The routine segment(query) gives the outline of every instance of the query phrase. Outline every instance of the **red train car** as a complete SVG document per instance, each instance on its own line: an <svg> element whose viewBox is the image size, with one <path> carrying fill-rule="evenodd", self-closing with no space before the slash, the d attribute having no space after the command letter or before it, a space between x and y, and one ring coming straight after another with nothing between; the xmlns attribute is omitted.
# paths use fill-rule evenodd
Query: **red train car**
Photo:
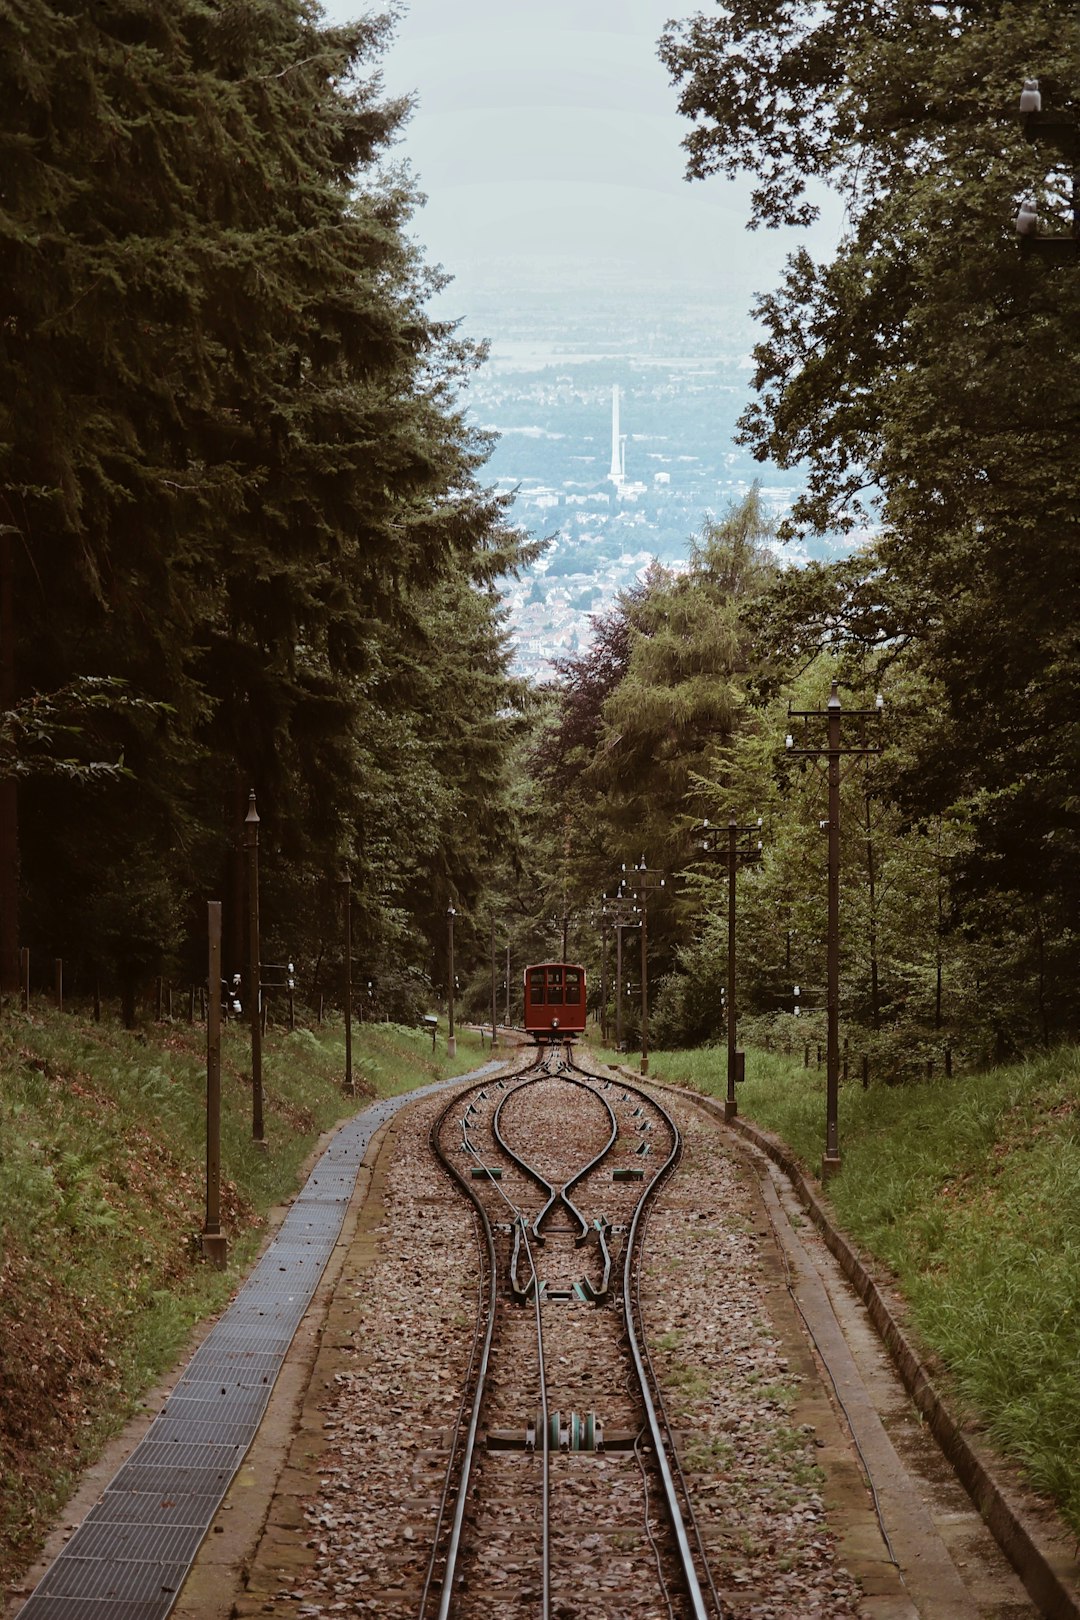
<svg viewBox="0 0 1080 1620"><path fill-rule="evenodd" d="M582 965L554 962L527 966L524 975L524 1023L526 1031L538 1038L542 1036L562 1037L581 1033L585 1028L586 1005L586 973Z"/></svg>

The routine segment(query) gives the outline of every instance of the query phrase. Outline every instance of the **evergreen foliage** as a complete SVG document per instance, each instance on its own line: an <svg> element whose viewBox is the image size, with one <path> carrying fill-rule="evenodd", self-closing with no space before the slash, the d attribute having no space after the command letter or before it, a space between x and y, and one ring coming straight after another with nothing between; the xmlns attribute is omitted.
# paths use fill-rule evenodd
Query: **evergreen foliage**
<svg viewBox="0 0 1080 1620"><path fill-rule="evenodd" d="M1080 829L1075 785L1080 761L1080 513L1072 447L1078 408L1075 365L1080 293L1075 262L1021 257L1012 224L1019 196L1034 194L1051 229L1068 201L1065 158L1027 143L1016 112L1022 80L1038 75L1047 105L1073 107L1080 92L1080 21L1064 0L932 6L841 0L762 7L753 0L727 0L717 13L670 25L660 48L694 126L686 138L690 176L749 171L757 178L751 225L807 220L814 211L811 182L825 182L846 196L848 228L831 263L794 253L781 286L758 302L766 333L756 352L756 400L743 416L742 435L760 457L808 468L808 487L784 533L854 531L871 519L880 529L876 543L840 565L786 573L756 619L765 655L757 692L765 698L825 649L842 658L839 674L857 682L885 669L899 683L895 738L875 793L893 804L898 833L933 840L944 826L945 901L932 937L948 932L983 1000L999 1051L1076 1032Z"/></svg>
<svg viewBox="0 0 1080 1620"><path fill-rule="evenodd" d="M13 537L17 696L28 702L86 677L119 681L154 709L156 724L117 708L103 762L125 761L124 779L91 795L39 778L23 790L24 938L128 984L152 969L199 963L197 898L220 893L232 911L225 933L234 963L241 953L236 835L250 786L258 790L269 946L315 961L331 950L324 887L345 860L354 864L373 952L391 935L423 963L440 896L475 886L505 781L498 762L500 730L521 695L512 687L493 580L529 555L504 527L502 507L477 482L488 443L465 423L457 396L478 354L425 308L437 283L405 233L415 198L408 178L385 161L408 107L384 97L376 65L392 28L387 15L332 29L300 0L155 0L134 7L124 0L14 0L0 19L5 92L0 134L6 201L0 221L0 514Z"/></svg>

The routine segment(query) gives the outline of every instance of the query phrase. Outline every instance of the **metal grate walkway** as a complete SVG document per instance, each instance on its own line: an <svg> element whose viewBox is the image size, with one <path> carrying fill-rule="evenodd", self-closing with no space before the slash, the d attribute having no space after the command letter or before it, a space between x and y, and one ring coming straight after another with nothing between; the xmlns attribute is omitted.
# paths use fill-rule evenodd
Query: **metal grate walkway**
<svg viewBox="0 0 1080 1620"><path fill-rule="evenodd" d="M19 1620L165 1620L215 1513L255 1435L286 1353L337 1241L359 1169L373 1134L400 1107L452 1085L472 1081L505 1065L495 1060L473 1072L375 1103L336 1133L254 1271L194 1355L158 1417L19 1611Z"/></svg>

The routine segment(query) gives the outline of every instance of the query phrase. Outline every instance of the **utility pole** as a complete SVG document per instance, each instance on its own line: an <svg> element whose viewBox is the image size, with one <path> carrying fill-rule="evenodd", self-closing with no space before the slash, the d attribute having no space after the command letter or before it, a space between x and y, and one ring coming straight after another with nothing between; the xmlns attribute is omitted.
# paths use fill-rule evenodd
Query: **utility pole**
<svg viewBox="0 0 1080 1620"><path fill-rule="evenodd" d="M0 778L0 996L14 992L19 983L19 924L20 846L17 778L12 767ZM14 576L14 540L20 531L8 523L0 523L0 708L7 714L15 708L16 699ZM13 748L9 747L7 764L12 766Z"/></svg>
<svg viewBox="0 0 1080 1620"><path fill-rule="evenodd" d="M1015 219L1021 253L1053 261L1069 260L1080 262L1080 121L1074 105L1044 108L1038 78L1025 80L1020 99L1019 119L1025 139L1036 148L1049 148L1050 152L1044 160L1046 171L1071 170L1071 227L1068 234L1042 232L1035 197L1024 197Z"/></svg>
<svg viewBox="0 0 1080 1620"><path fill-rule="evenodd" d="M876 866L871 817L871 795L869 791L865 794L865 836L869 899L869 940L871 987L871 1010L874 1030L880 1029L880 1001L879 968L877 950L877 921Z"/></svg>
<svg viewBox="0 0 1080 1620"><path fill-rule="evenodd" d="M623 1050L623 1015L622 1011L623 979L623 933L625 929L640 926L640 910L636 903L636 894L627 892L624 878L619 885L618 891L614 896L602 895L602 917L611 921L616 938L616 974L615 978L616 1002L616 1026L615 1030L616 1050Z"/></svg>
<svg viewBox="0 0 1080 1620"><path fill-rule="evenodd" d="M225 1267L228 1245L220 1223L221 1140L221 914L221 902L208 902L208 1005L207 1009L206 1194L205 1217L201 1237L202 1252L220 1269Z"/></svg>
<svg viewBox="0 0 1080 1620"><path fill-rule="evenodd" d="M648 973L647 950L648 915L648 892L663 889L666 881L660 869L649 868L643 853L638 864L631 869L636 873L641 904L641 1003L642 1019L640 1073L644 1076L648 1074L649 1061L648 1042Z"/></svg>
<svg viewBox="0 0 1080 1620"><path fill-rule="evenodd" d="M826 761L828 785L827 1038L826 1148L822 1161L821 1177L823 1184L839 1171L841 1164L838 1136L839 1042L839 919L841 758L866 758L881 753L881 745L868 742L865 722L871 719L881 720L884 704L879 693L873 710L843 710L836 684L833 680L826 710L788 711L790 720L802 720L801 746L795 747L796 737L790 732L785 739L786 751L791 757ZM842 720L859 721L859 737L854 744L844 747L841 740ZM811 727L820 736L822 720L825 728L825 746L812 744Z"/></svg>
<svg viewBox="0 0 1080 1620"><path fill-rule="evenodd" d="M455 1058L457 1047L454 1018L455 1004L454 923L456 912L452 904L447 907L448 937L448 1029L447 1052L448 1058Z"/></svg>
<svg viewBox="0 0 1080 1620"><path fill-rule="evenodd" d="M252 1061L253 1110L252 1137L259 1146L266 1147L263 1112L260 942L259 895L259 831L260 819L257 812L255 790L249 792L248 809L244 824L246 861L248 913L248 992Z"/></svg>
<svg viewBox="0 0 1080 1620"><path fill-rule="evenodd" d="M607 930L608 912L603 907L600 914L601 956L600 1013L599 1020L602 1042L606 1048L607 1042Z"/></svg>
<svg viewBox="0 0 1080 1620"><path fill-rule="evenodd" d="M724 855L728 881L726 1029L727 1037L727 1092L725 1102L725 1120L737 1116L736 1083L743 1079L745 1054L737 1050L736 972L736 873L738 865L760 861L762 845L759 836L762 824L760 817L753 826L740 827L732 814L726 829L726 837L721 844L722 830L706 821L694 831L702 836L702 849L707 853Z"/></svg>
<svg viewBox="0 0 1080 1620"><path fill-rule="evenodd" d="M346 867L340 880L343 894L344 948L344 974L345 1070L343 1089L346 1096L355 1096L352 1042L352 928L351 905L351 874Z"/></svg>
<svg viewBox="0 0 1080 1620"><path fill-rule="evenodd" d="M491 974L492 1048L497 1040L497 1001L496 960L496 925L493 913L490 922Z"/></svg>

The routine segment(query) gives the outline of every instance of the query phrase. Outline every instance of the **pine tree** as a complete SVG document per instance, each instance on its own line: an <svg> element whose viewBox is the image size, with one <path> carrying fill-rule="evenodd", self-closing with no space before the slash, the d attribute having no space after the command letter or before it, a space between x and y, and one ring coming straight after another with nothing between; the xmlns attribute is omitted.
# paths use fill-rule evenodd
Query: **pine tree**
<svg viewBox="0 0 1080 1620"><path fill-rule="evenodd" d="M266 867L288 869L287 888L314 912L318 880L358 843L352 810L366 765L362 729L373 702L412 725L413 683L386 679L404 639L423 639L434 585L493 578L519 556L497 504L476 483L488 444L465 425L456 397L477 355L425 308L436 283L405 236L413 190L383 159L408 109L383 97L376 64L391 32L387 16L327 29L298 0L159 0L140 6L16 0L0 20L0 43L8 79L1 130L9 206L2 228L3 514L14 531L20 692L47 691L82 674L115 675L170 709L167 724L117 727L131 776L117 791L79 809L44 783L33 790L23 850L34 925L129 978L164 958L193 893L220 890L238 804L258 788Z"/></svg>

